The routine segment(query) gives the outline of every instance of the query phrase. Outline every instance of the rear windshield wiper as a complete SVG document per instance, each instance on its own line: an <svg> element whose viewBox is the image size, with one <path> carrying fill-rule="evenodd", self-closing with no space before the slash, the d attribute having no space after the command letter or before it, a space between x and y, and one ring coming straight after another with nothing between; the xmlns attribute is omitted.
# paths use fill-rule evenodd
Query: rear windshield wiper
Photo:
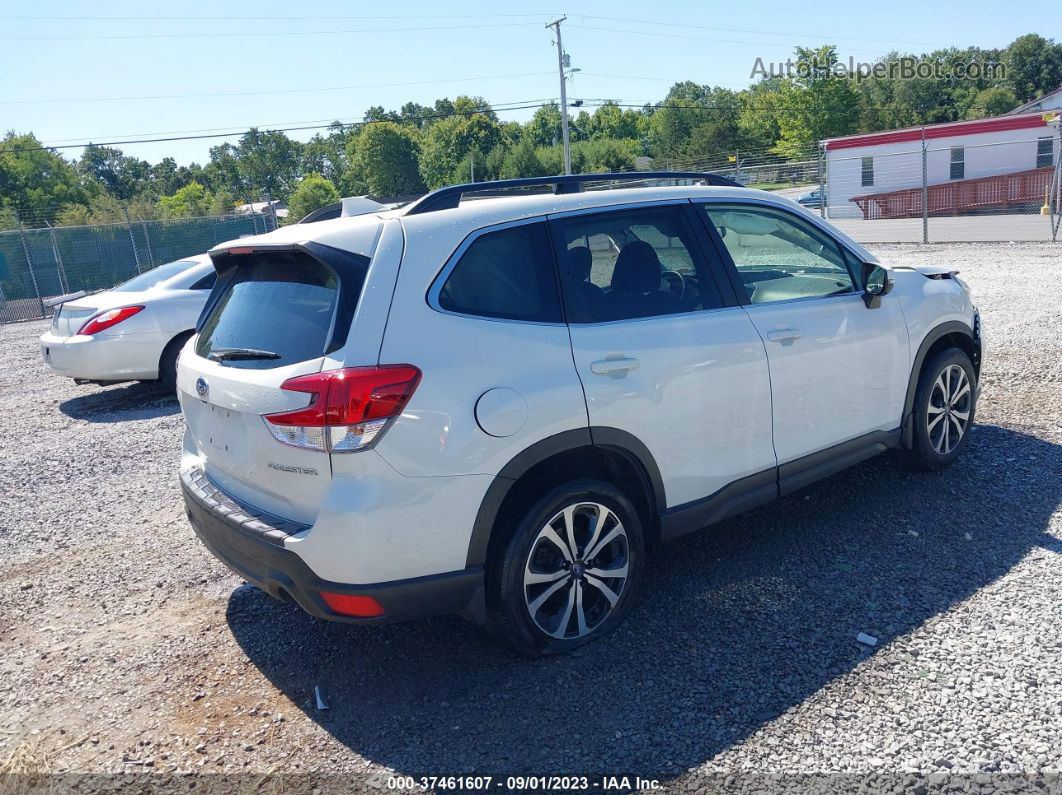
<svg viewBox="0 0 1062 795"><path fill-rule="evenodd" d="M212 360L220 362L232 360L269 360L282 358L280 354L266 350L250 348L215 348L206 357Z"/></svg>

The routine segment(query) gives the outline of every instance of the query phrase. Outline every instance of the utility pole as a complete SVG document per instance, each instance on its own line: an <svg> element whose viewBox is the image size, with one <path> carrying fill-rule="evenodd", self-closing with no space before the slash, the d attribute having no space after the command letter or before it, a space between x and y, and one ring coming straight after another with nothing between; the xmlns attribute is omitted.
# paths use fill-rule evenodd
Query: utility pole
<svg viewBox="0 0 1062 795"><path fill-rule="evenodd" d="M553 28L555 32L558 57L558 64L560 83L561 120L564 161L564 174L571 175L571 160L567 106L565 69L568 65L569 58L563 49L561 34L561 23L567 19L565 15L554 22L546 25L547 28Z"/></svg>

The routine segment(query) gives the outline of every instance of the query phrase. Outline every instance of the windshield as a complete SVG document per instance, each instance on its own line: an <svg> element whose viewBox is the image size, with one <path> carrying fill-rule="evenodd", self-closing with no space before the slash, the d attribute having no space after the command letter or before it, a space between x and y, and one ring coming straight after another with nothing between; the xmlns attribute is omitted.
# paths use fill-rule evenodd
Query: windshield
<svg viewBox="0 0 1062 795"><path fill-rule="evenodd" d="M198 264L196 260L182 260L161 265L138 276L112 289L121 292L136 292L150 289Z"/></svg>

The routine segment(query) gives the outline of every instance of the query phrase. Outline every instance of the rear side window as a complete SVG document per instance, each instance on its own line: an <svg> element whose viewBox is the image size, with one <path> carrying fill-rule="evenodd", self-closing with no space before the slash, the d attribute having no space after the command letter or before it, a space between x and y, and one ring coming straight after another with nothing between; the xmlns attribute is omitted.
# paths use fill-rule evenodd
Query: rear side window
<svg viewBox="0 0 1062 795"><path fill-rule="evenodd" d="M211 290L216 283L217 275L216 270L204 276L191 285L189 289L196 290Z"/></svg>
<svg viewBox="0 0 1062 795"><path fill-rule="evenodd" d="M221 361L227 366L261 369L277 367L320 357L328 351L337 311L341 306L341 279L335 270L301 251L283 251L228 257L237 263L224 273L221 293L207 315L200 329L196 352L200 356Z"/></svg>
<svg viewBox="0 0 1062 795"><path fill-rule="evenodd" d="M438 304L441 309L457 313L525 321L560 322L561 318L558 290L546 229L544 222L535 222L484 233L471 243L446 277L438 295Z"/></svg>

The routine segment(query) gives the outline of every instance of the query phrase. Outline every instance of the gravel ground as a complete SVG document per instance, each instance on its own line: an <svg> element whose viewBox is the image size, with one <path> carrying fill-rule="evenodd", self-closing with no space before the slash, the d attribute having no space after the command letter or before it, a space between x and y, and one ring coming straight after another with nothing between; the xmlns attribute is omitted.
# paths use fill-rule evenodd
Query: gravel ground
<svg viewBox="0 0 1062 795"><path fill-rule="evenodd" d="M605 773L657 778L668 790L808 788L814 781L834 790L857 782L900 787L915 781L1058 789L1062 754L1062 317L1058 295L1062 248L1047 244L877 247L886 262L956 264L973 286L989 341L977 427L962 460L942 474L915 474L883 456L782 501L665 547L651 562L641 604L618 632L568 657L543 661L518 660L476 628L454 618L362 629L320 622L243 584L200 547L183 515L175 471L183 423L174 400L148 386L80 387L46 373L36 348L43 322L0 326L0 769L153 776L205 772L247 775L210 781L300 790L385 788L387 775ZM872 649L854 640L861 631L879 639ZM313 688L320 687L330 709L316 709Z"/></svg>

